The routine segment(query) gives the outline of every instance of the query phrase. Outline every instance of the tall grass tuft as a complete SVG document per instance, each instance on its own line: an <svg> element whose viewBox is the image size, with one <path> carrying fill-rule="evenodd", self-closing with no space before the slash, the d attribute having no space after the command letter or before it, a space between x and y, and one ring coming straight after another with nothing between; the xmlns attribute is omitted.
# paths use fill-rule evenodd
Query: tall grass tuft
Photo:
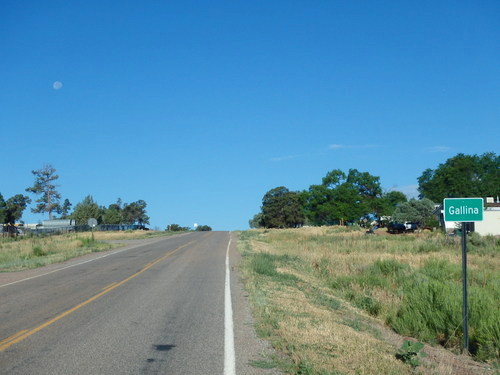
<svg viewBox="0 0 500 375"><path fill-rule="evenodd" d="M258 253L253 256L251 262L251 266L254 272L261 275L269 276L273 277L277 275L278 273L276 269L276 266L274 262L274 258L271 254L265 253Z"/></svg>
<svg viewBox="0 0 500 375"><path fill-rule="evenodd" d="M38 257L40 257L46 255L46 254L45 250L44 252L41 246L37 245L38 246L34 246L32 250L33 256Z"/></svg>
<svg viewBox="0 0 500 375"><path fill-rule="evenodd" d="M445 283L433 280L423 282L418 283L406 291L403 301L395 317L388 319L388 321L397 332L404 335L412 336L425 341L433 343L439 343L448 347L452 347L458 344L457 330L461 329L462 319L460 298L456 298L462 294L459 286L451 283Z"/></svg>
<svg viewBox="0 0 500 375"><path fill-rule="evenodd" d="M268 276L273 278L279 281L298 281L299 279L295 276L291 274L280 272L279 273L277 269L277 265L284 265L288 264L293 261L293 258L287 255L283 255L279 256L267 253L257 253L252 256L251 262L251 266L254 272L260 275Z"/></svg>

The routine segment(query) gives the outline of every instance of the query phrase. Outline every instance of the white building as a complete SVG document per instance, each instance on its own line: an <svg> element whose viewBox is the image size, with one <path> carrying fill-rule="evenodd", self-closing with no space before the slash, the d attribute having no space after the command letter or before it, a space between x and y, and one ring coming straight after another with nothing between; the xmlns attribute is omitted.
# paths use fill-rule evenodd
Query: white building
<svg viewBox="0 0 500 375"><path fill-rule="evenodd" d="M485 210L483 214L483 221L477 222L475 224L475 231L482 235L500 235L500 202L497 196L497 201L495 202L493 198L486 198Z"/></svg>

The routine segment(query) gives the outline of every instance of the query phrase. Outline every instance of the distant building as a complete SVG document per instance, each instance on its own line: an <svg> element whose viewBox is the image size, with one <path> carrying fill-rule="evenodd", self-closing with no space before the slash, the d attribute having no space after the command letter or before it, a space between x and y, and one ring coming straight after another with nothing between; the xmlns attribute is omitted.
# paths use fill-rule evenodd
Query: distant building
<svg viewBox="0 0 500 375"><path fill-rule="evenodd" d="M483 214L483 221L477 222L475 224L475 231L482 235L500 235L500 201L498 197L495 203L494 198L487 198L485 205L485 210Z"/></svg>
<svg viewBox="0 0 500 375"><path fill-rule="evenodd" d="M52 220L43 220L42 223L42 227L47 228L56 228L67 227L71 227L76 225L76 221L73 219L54 219Z"/></svg>

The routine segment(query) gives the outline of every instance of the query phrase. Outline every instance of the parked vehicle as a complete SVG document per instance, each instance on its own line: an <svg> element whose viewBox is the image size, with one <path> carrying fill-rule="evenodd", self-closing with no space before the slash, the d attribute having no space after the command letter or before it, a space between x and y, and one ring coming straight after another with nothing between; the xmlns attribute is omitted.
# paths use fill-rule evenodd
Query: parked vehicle
<svg viewBox="0 0 500 375"><path fill-rule="evenodd" d="M387 226L388 232L391 233L395 234L402 233L410 233L416 231L419 227L418 223L412 222L399 223L395 222L390 222Z"/></svg>
<svg viewBox="0 0 500 375"><path fill-rule="evenodd" d="M395 222L391 222L387 225L387 229L389 233L397 234L398 233L402 233L406 232L406 228L405 224Z"/></svg>
<svg viewBox="0 0 500 375"><path fill-rule="evenodd" d="M24 234L22 230L17 227L17 226L9 224L3 224L5 225L0 225L0 233L2 237L16 237Z"/></svg>

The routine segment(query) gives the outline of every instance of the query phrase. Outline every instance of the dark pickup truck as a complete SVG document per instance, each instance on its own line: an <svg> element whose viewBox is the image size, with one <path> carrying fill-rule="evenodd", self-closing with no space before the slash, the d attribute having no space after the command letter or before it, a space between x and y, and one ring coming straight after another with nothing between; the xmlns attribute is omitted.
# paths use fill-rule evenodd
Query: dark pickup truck
<svg viewBox="0 0 500 375"><path fill-rule="evenodd" d="M418 229L418 224L413 222L408 222L402 223L392 222L388 224L387 228L389 233L397 234L398 233L404 233L413 232Z"/></svg>

